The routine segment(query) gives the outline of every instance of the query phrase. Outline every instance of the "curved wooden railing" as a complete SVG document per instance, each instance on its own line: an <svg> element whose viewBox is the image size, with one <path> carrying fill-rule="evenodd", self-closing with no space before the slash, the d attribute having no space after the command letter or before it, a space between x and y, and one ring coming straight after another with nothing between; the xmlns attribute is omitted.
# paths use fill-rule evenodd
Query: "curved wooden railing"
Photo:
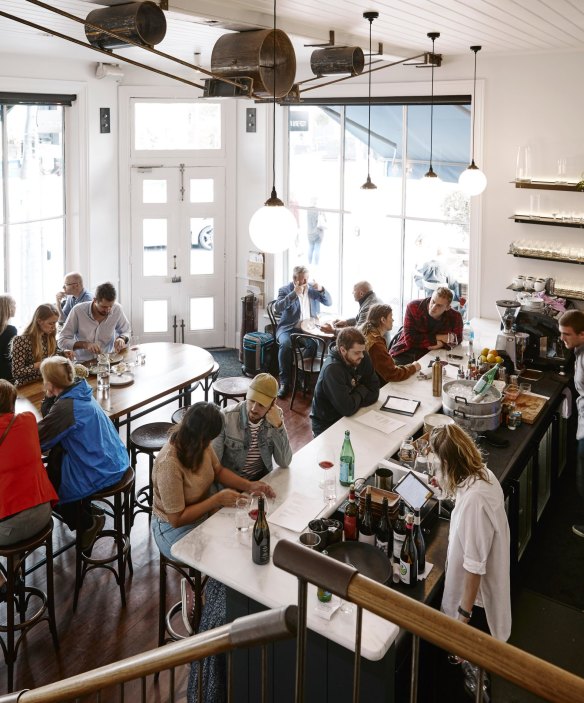
<svg viewBox="0 0 584 703"><path fill-rule="evenodd" d="M299 544L283 540L276 545L273 557L274 564L297 577L301 584L311 583L323 588L399 626L447 651L470 661L549 701L560 703L582 703L584 699L584 679L473 628L411 598L361 575L352 566L332 560L313 550L308 550ZM299 589L298 670L297 688L302 687L304 626L301 620L305 606L306 587ZM358 679L358 662L354 670ZM302 700L302 694L295 699Z"/></svg>
<svg viewBox="0 0 584 703"><path fill-rule="evenodd" d="M289 606L240 618L229 624L105 666L32 690L19 691L0 697L0 703L54 703L71 700L97 692L115 685L142 678L161 671L236 649L261 645L278 640L293 637L296 631L297 606Z"/></svg>

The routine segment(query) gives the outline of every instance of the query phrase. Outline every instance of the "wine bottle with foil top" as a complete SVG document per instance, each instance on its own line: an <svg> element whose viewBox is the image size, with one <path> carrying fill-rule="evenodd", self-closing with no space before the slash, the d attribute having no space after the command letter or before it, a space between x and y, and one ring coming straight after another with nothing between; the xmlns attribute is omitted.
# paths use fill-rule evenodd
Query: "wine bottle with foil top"
<svg viewBox="0 0 584 703"><path fill-rule="evenodd" d="M383 552L385 556L391 559L393 546L393 534L390 522L388 516L388 501L387 497L384 497L382 502L381 517L375 533L375 546Z"/></svg>
<svg viewBox="0 0 584 703"><path fill-rule="evenodd" d="M395 563L399 563L401 550L406 534L405 509L403 500L400 500L399 505L398 514L392 525L393 529L393 559Z"/></svg>
<svg viewBox="0 0 584 703"><path fill-rule="evenodd" d="M348 487L355 481L355 456L350 437L350 431L346 429L344 440L342 446L340 458L340 481L341 485Z"/></svg>
<svg viewBox="0 0 584 703"><path fill-rule="evenodd" d="M358 509L355 502L355 489L354 484L351 483L348 502L345 510L343 522L343 532L345 541L358 541Z"/></svg>
<svg viewBox="0 0 584 703"><path fill-rule="evenodd" d="M373 545L375 544L375 528L372 507L371 486L367 486L365 501L365 505L362 518L359 522L359 532L358 541Z"/></svg>
<svg viewBox="0 0 584 703"><path fill-rule="evenodd" d="M417 556L418 574L423 574L426 567L425 555L426 549L424 536L422 532L421 525L420 510L416 509L414 512L414 524L413 531L414 541L417 552Z"/></svg>
<svg viewBox="0 0 584 703"><path fill-rule="evenodd" d="M253 528L252 539L252 558L254 563L260 565L265 565L269 563L270 555L270 535L269 528L265 513L264 498L262 494L258 499L258 514Z"/></svg>
<svg viewBox="0 0 584 703"><path fill-rule="evenodd" d="M408 513L406 520L406 536L401 549L399 567L400 581L405 585L413 587L417 584L418 570L418 563L417 552L413 534L414 520L414 514Z"/></svg>

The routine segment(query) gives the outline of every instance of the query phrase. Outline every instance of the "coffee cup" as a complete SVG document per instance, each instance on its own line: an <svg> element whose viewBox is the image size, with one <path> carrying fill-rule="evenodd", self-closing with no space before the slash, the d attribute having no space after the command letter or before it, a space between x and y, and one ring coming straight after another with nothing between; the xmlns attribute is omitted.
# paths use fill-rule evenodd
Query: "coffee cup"
<svg viewBox="0 0 584 703"><path fill-rule="evenodd" d="M320 549L321 540L319 535L315 533L311 532L304 532L299 537L299 541L302 545L307 547L311 549Z"/></svg>
<svg viewBox="0 0 584 703"><path fill-rule="evenodd" d="M539 278L534 281L534 291L539 292L545 290L545 279Z"/></svg>
<svg viewBox="0 0 584 703"><path fill-rule="evenodd" d="M513 280L513 285L518 288L523 288L525 283L525 276L521 275L517 275Z"/></svg>
<svg viewBox="0 0 584 703"><path fill-rule="evenodd" d="M533 276L530 276L525 279L524 286L525 290L532 290L534 289L535 279Z"/></svg>

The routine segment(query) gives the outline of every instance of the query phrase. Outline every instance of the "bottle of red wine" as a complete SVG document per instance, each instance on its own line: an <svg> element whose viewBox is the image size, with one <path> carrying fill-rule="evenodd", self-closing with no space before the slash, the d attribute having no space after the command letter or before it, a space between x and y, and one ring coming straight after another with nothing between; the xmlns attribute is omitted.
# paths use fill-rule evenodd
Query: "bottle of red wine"
<svg viewBox="0 0 584 703"><path fill-rule="evenodd" d="M253 562L259 565L264 565L269 563L270 555L270 534L268 525L265 514L264 497L260 496L258 499L258 514L254 525L252 539L252 556Z"/></svg>
<svg viewBox="0 0 584 703"><path fill-rule="evenodd" d="M417 556L418 574L423 574L426 568L425 555L425 540L421 529L420 510L417 508L414 512L414 521L413 534L417 552Z"/></svg>
<svg viewBox="0 0 584 703"><path fill-rule="evenodd" d="M405 511L403 500L400 500L399 505L398 514L392 525L393 529L393 559L395 563L399 563L400 559L401 550L406 534Z"/></svg>
<svg viewBox="0 0 584 703"><path fill-rule="evenodd" d="M387 497L384 497L382 502L381 517L375 533L375 546L382 550L383 553L389 558L391 558L392 542L393 535L391 526L388 517L388 502Z"/></svg>
<svg viewBox="0 0 584 703"><path fill-rule="evenodd" d="M406 520L406 536L401 549L399 568L400 578L401 582L408 586L414 586L417 584L418 570L417 562L418 560L416 547L413 534L414 516L412 513L408 513Z"/></svg>
<svg viewBox="0 0 584 703"><path fill-rule="evenodd" d="M345 509L343 524L343 529L345 541L356 541L358 538L358 510L355 501L355 489L354 484L350 484L349 501Z"/></svg>
<svg viewBox="0 0 584 703"><path fill-rule="evenodd" d="M358 540L373 545L375 544L375 527L371 502L371 486L367 486L364 511L362 519L359 522L359 531Z"/></svg>

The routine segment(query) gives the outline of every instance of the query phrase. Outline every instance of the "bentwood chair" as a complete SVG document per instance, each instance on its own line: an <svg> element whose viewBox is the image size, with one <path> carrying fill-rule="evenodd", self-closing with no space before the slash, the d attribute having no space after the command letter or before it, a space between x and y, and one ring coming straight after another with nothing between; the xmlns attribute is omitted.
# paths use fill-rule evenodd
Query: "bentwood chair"
<svg viewBox="0 0 584 703"><path fill-rule="evenodd" d="M295 397L298 390L301 389L304 397L312 390L312 386L315 385L326 355L328 346L328 341L321 337L305 334L291 334L293 357L293 371L294 377L292 393L290 404L292 410Z"/></svg>

